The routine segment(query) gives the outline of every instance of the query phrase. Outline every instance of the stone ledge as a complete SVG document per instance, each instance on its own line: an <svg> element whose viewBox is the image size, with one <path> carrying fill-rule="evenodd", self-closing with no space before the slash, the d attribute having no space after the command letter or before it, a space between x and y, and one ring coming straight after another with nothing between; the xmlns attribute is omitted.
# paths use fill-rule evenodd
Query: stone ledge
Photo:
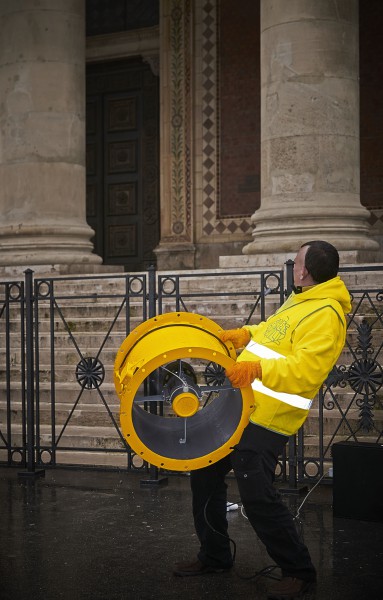
<svg viewBox="0 0 383 600"><path fill-rule="evenodd" d="M278 269L282 269L287 260L294 260L296 253L272 253L247 255L221 256L219 260L219 268L246 268L265 267ZM346 251L339 251L341 267L363 265L367 264L374 265L383 264L383 252L359 250L348 250Z"/></svg>
<svg viewBox="0 0 383 600"><path fill-rule="evenodd" d="M22 265L0 266L0 278L4 280L16 279L19 280L24 278L25 271L29 269L33 271L35 277L54 277L74 275L94 275L117 274L124 273L124 268L116 265L106 265L94 263L80 262L79 263L63 264L42 264Z"/></svg>

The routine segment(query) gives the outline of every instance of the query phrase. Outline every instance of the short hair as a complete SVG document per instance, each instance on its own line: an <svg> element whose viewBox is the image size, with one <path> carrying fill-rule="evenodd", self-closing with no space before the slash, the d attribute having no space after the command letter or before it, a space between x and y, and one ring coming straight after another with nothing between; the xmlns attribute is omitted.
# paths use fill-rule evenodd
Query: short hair
<svg viewBox="0 0 383 600"><path fill-rule="evenodd" d="M327 242L319 240L304 243L301 247L309 246L308 247L305 257L305 266L307 270L316 283L322 283L331 279L337 276L339 268L339 254L336 248L331 244Z"/></svg>

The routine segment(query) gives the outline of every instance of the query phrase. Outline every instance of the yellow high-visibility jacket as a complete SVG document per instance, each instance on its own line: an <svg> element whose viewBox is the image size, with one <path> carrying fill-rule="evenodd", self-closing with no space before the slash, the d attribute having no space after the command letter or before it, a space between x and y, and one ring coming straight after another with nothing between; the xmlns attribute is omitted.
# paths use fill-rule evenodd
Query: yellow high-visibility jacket
<svg viewBox="0 0 383 600"><path fill-rule="evenodd" d="M256 408L249 418L252 422L266 428L288 436L296 433L307 417L313 399L336 362L344 346L347 328L345 314L351 311L350 296L343 281L338 276L328 281L305 289L300 293L292 293L283 305L268 319L258 325L244 327L249 331L251 338L250 342L238 357L237 362L261 360L262 381L257 379L252 383Z"/></svg>

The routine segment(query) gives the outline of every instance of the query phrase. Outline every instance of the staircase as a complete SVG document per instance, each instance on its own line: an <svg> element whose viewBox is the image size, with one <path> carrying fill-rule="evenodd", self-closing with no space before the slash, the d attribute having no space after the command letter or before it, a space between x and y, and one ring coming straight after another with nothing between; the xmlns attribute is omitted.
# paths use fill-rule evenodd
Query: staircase
<svg viewBox="0 0 383 600"><path fill-rule="evenodd" d="M55 464L70 464L119 467L128 467L128 455L119 431L119 402L113 383L113 367L116 353L127 334L127 319L130 331L144 320L143 297L130 296L128 309L122 304L125 293L125 278L112 275L106 278L64 279L55 281L55 305L53 309L49 297L39 299L37 332L38 350L36 354L38 374L35 396L38 407L37 434L41 446L40 454L43 464L50 465L52 458L52 434L56 441ZM204 271L205 275L182 279L182 294L186 305L180 309L207 316L226 329L243 326L254 307L261 284L260 280L245 271L234 278L223 269ZM25 407L25 395L23 387L19 306L11 307L9 354L10 358L9 371L10 387L6 386L5 351L6 343L4 329L0 331L1 344L0 405L0 429L6 439L10 427L13 448L22 446L23 440L22 424ZM315 402L305 426L305 456L318 456L318 401ZM99 368L95 374L103 380L99 387L82 388L75 373L87 358L97 359ZM358 278L355 273L344 273L342 277L352 290L377 288L379 277L376 272L362 272ZM351 347L356 348L358 334L355 325L363 319L376 319L367 297L359 306L354 324L349 333ZM324 441L325 447L339 423L339 411L327 409L324 420ZM334 388L339 405L345 410L353 394L351 388ZM265 296L265 316L272 314L281 302L278 293ZM174 297L163 299L162 313L176 311ZM383 338L381 322L374 330L373 346L378 347ZM348 414L348 422L357 427L359 411L354 407ZM349 365L354 359L346 348L338 364ZM338 438L344 439L351 433L344 423L340 427ZM260 303L252 316L251 323L260 321ZM6 461L7 450L0 448L0 461ZM138 457L133 456L134 466L138 468L143 464ZM250 297L241 295L253 287ZM376 424L382 429L382 419L377 419ZM210 294L224 292L218 297ZM17 451L14 458L17 463Z"/></svg>

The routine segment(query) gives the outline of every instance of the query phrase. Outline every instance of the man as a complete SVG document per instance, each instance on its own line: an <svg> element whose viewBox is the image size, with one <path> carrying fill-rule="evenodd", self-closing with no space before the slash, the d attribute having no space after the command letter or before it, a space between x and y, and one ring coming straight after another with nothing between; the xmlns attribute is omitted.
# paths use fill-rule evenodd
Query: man
<svg viewBox="0 0 383 600"><path fill-rule="evenodd" d="M345 314L351 310L350 297L344 284L338 276L339 258L337 250L329 243L322 241L311 241L300 248L294 262L294 280L295 290L281 307L265 322L235 330L224 331L221 336L223 342L231 341L236 348L245 347L234 366L225 372L234 387L253 386L256 407L239 442L228 456L208 467L190 472L194 522L200 545L197 561L176 565L174 575L189 576L225 571L231 568L233 563L226 516L226 489L225 476L233 468L246 515L271 558L281 570L282 578L268 594L268 599L284 600L300 597L316 581L316 573L307 548L298 536L293 517L283 502L273 484L277 460L290 436L296 433L306 419L313 399L340 355L346 339L346 325Z"/></svg>

